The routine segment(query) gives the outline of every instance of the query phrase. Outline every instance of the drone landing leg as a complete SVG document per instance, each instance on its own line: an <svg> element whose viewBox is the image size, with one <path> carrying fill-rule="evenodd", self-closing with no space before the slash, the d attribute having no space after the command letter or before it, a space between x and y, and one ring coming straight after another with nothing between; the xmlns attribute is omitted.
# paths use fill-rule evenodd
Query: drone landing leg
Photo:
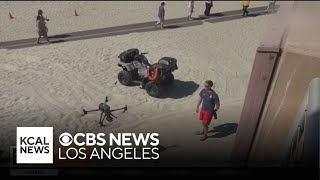
<svg viewBox="0 0 320 180"><path fill-rule="evenodd" d="M107 115L106 113L105 115L101 120L100 118L100 123L99 123L101 127L104 126L103 121L106 119Z"/></svg>
<svg viewBox="0 0 320 180"><path fill-rule="evenodd" d="M102 120L103 112L101 112L99 123L100 125L101 126L103 119Z"/></svg>

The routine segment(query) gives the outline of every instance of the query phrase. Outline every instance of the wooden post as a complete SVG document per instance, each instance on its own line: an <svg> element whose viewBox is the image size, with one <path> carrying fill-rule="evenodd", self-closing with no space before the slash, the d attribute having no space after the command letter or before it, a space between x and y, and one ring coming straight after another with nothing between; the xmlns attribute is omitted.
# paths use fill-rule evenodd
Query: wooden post
<svg viewBox="0 0 320 180"><path fill-rule="evenodd" d="M264 105L267 99L271 83L272 83L274 73L277 67L278 58L280 58L281 52L286 36L288 12L292 8L293 4L292 2L280 2L280 7L278 13L270 25L262 44L258 47L253 66L245 99L243 108L236 134L234 146L231 155L231 161L233 162L246 163L249 157L249 154L252 147L256 132L264 107Z"/></svg>

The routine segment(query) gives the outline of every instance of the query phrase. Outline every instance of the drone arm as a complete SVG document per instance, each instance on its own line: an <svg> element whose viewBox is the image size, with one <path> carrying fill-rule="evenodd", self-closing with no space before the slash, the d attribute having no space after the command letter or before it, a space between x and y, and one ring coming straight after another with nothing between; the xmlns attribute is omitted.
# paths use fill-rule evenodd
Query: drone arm
<svg viewBox="0 0 320 180"><path fill-rule="evenodd" d="M114 116L110 111L110 116L116 118L118 117Z"/></svg>
<svg viewBox="0 0 320 180"><path fill-rule="evenodd" d="M127 110L127 106L125 106L125 107L112 110L110 110L110 112L119 111L117 110L122 110L126 111Z"/></svg>

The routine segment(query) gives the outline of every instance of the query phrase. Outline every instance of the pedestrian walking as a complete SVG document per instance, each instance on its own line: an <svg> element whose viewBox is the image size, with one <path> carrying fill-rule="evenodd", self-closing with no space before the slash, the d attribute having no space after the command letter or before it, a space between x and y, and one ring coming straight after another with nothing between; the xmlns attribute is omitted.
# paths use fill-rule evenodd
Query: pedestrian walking
<svg viewBox="0 0 320 180"><path fill-rule="evenodd" d="M275 9L276 1L271 1L268 6L267 10L265 11L270 12L271 11L273 13Z"/></svg>
<svg viewBox="0 0 320 180"><path fill-rule="evenodd" d="M249 8L250 2L251 1L242 1L243 11L243 15L242 16L244 17L248 15L249 11L247 9Z"/></svg>
<svg viewBox="0 0 320 180"><path fill-rule="evenodd" d="M165 18L165 12L164 5L165 7L165 2L162 2L160 6L159 5L158 16L159 20L155 25L156 29L159 24L161 25L161 29L163 29L164 22Z"/></svg>
<svg viewBox="0 0 320 180"><path fill-rule="evenodd" d="M188 19L191 20L192 20L192 15L194 11L194 0L191 1L190 0L188 6L189 10L189 14Z"/></svg>
<svg viewBox="0 0 320 180"><path fill-rule="evenodd" d="M204 14L205 16L209 16L210 14L211 9L213 6L213 1L211 0L207 1L205 1L205 9Z"/></svg>
<svg viewBox="0 0 320 180"><path fill-rule="evenodd" d="M46 22L44 21L49 21L49 19L45 18L44 19L43 12L40 8L38 11L38 14L36 22L36 26L38 34L37 44L40 44L40 40L42 36L43 37L48 41L46 42L50 43L47 33L48 33L48 29L46 25Z"/></svg>

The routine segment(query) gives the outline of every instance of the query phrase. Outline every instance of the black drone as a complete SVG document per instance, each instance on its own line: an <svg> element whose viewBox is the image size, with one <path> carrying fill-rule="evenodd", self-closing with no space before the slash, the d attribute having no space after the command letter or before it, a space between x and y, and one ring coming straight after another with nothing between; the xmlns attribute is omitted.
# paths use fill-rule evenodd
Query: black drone
<svg viewBox="0 0 320 180"><path fill-rule="evenodd" d="M127 105L125 105L125 107L117 109L111 110L109 105L107 105L108 100L108 96L107 95L104 103L100 103L98 109L87 111L84 109L83 110L84 115L86 115L88 112L101 111L101 115L100 118L99 123L101 127L104 126L103 122L105 119L110 122L114 121L113 120L113 118L118 118L112 114L112 112L120 110L124 110L122 111L125 112L127 111Z"/></svg>

